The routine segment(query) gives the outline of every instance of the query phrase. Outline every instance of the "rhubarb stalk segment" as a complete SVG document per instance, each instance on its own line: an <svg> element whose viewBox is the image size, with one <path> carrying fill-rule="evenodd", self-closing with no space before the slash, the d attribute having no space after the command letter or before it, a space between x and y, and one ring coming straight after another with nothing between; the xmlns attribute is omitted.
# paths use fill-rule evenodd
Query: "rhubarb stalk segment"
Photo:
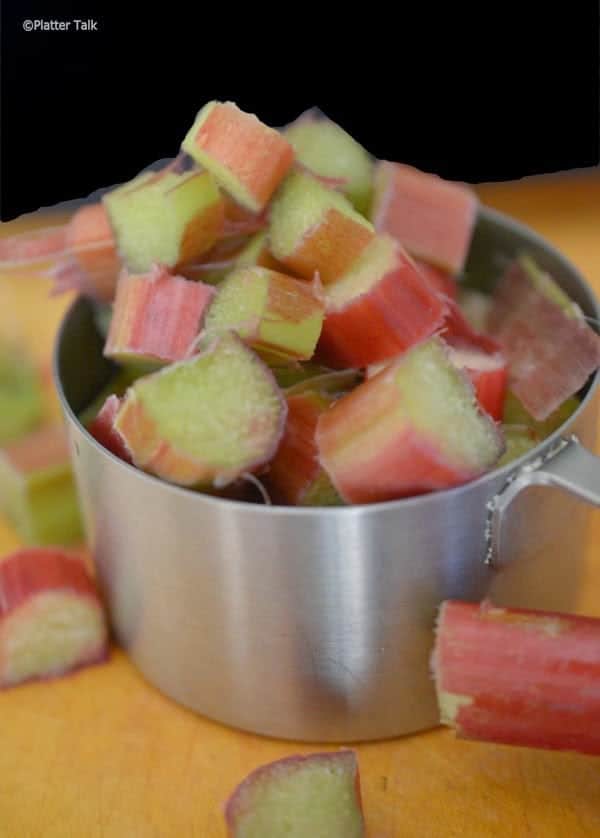
<svg viewBox="0 0 600 838"><path fill-rule="evenodd" d="M355 753L348 750L338 752L293 756L262 766L249 775L235 790L226 805L225 814L229 838L326 838L365 838L365 828L361 799L359 770Z"/></svg>
<svg viewBox="0 0 600 838"><path fill-rule="evenodd" d="M224 103L213 101L202 108L182 144L182 149L203 167L212 173L224 190L246 209L258 213L265 207L278 185L293 163L294 153L291 144L276 131L262 123L255 115L243 112L232 101Z"/></svg>
<svg viewBox="0 0 600 838"><path fill-rule="evenodd" d="M477 214L478 201L473 191L461 184L450 182L407 165L381 160L376 167L373 204L370 213L376 231L390 233L415 257L452 274L461 273L466 260Z"/></svg>
<svg viewBox="0 0 600 838"><path fill-rule="evenodd" d="M201 329L206 311L215 293L213 288L201 282L195 282L171 274L161 266L154 266L148 274L134 275L124 272L119 280L112 318L104 352L107 357L125 363L160 365L183 359L188 355Z"/></svg>
<svg viewBox="0 0 600 838"><path fill-rule="evenodd" d="M443 326L448 304L428 283L401 246L390 236L375 236L345 275L324 288L326 315L318 350L319 359L329 366L337 368L363 367L394 357L411 346L431 336Z"/></svg>
<svg viewBox="0 0 600 838"><path fill-rule="evenodd" d="M115 235L119 251L125 265L131 273L145 273L156 263L172 268L197 259L214 245L223 232L224 206L217 184L210 173L193 171L181 175L170 170L157 173L145 173L104 196L103 200Z"/></svg>
<svg viewBox="0 0 600 838"><path fill-rule="evenodd" d="M294 147L298 161L317 175L340 181L342 190L358 212L367 215L371 200L373 173L373 161L365 149L351 136L333 121L313 110L303 114L293 123L286 128L284 134Z"/></svg>
<svg viewBox="0 0 600 838"><path fill-rule="evenodd" d="M432 660L442 723L453 727L461 738L600 755L600 620L589 618L544 612L499 608L488 603L478 604L449 601L443 604L438 617L435 647Z"/></svg>
<svg viewBox="0 0 600 838"><path fill-rule="evenodd" d="M503 451L503 439L493 420L479 408L472 385L464 372L454 366L442 341L437 337L412 348L337 402L319 417L316 436L321 462L342 498L348 503L365 503L388 500L462 484L478 476L494 465Z"/></svg>
<svg viewBox="0 0 600 838"><path fill-rule="evenodd" d="M62 425L43 427L34 431L0 451L0 508L11 522L23 540L29 544L45 545L77 543L82 537L82 528L77 494L71 468L66 434Z"/></svg>
<svg viewBox="0 0 600 838"><path fill-rule="evenodd" d="M344 196L326 187L311 175L299 172L292 172L282 185L273 202L271 210L270 247L273 256L295 275L311 280L317 272L322 283L329 283L341 277L351 266L374 236L374 230L370 223L358 213Z"/></svg>
<svg viewBox="0 0 600 838"><path fill-rule="evenodd" d="M509 363L508 387L536 421L544 421L564 402L580 390L600 364L600 338L582 318L574 316L573 310L565 310L564 301L556 301L556 295L547 292L547 282L540 286L539 278L534 280L530 271L515 261L505 273L494 293L494 304L490 316L491 333L502 346Z"/></svg>
<svg viewBox="0 0 600 838"><path fill-rule="evenodd" d="M114 428L120 435L135 465L168 481L182 485L223 487L244 473L255 471L271 459L281 438L286 416L286 405L272 374L259 358L232 333L226 333L201 354L137 380L127 392L114 420Z"/></svg>
<svg viewBox="0 0 600 838"><path fill-rule="evenodd" d="M103 660L107 656L108 632L101 601L95 585L81 558L56 548L39 548L18 551L0 562L0 688L10 687L25 681L61 676L74 669Z"/></svg>
<svg viewBox="0 0 600 838"><path fill-rule="evenodd" d="M316 295L311 285L266 268L250 267L233 271L219 286L216 297L207 314L204 337L207 341L229 330L235 331L244 341L268 360L306 360L312 358L321 330L324 312L324 304Z"/></svg>

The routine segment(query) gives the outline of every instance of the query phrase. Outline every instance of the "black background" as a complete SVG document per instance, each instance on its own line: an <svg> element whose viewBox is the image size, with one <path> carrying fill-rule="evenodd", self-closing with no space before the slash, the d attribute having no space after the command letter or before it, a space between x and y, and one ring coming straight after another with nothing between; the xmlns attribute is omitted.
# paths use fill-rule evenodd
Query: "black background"
<svg viewBox="0 0 600 838"><path fill-rule="evenodd" d="M297 2L275 7L212 1L212 5L165 3L155 7L149 4L4 0L2 8L2 149L1 211L3 220L128 179L153 160L174 155L198 108L209 99L231 99L272 125L282 125L315 104L350 131L377 157L399 159L448 177L475 182L516 178L524 175L598 164L598 3L581 0L552 9L548 3L455 5L435 3L387 6L372 4L340 6L328 21L326 3L316 7ZM63 20L96 18L99 32L24 32L24 19Z"/></svg>

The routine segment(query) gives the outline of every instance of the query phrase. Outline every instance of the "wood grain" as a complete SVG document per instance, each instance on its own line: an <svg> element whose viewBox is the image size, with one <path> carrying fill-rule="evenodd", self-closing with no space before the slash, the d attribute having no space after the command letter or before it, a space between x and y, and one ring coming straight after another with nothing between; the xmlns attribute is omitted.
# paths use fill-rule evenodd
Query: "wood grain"
<svg viewBox="0 0 600 838"><path fill-rule="evenodd" d="M144 682L122 653L115 650L110 662L61 681L23 686L0 695L0 838L224 838L221 805L234 785L256 765L295 752L308 752L316 748L263 739L224 728L178 707ZM416 736L358 746L370 838L481 836L571 838L600 835L600 761L589 758L459 742L448 731L436 730ZM483 201L528 223L566 253L600 292L600 176L593 173L479 187ZM54 332L68 300L47 298L48 283L23 277L0 277L0 331L23 339L41 362L47 363ZM594 515L587 555L587 580L581 606L588 614L600 614L600 515ZM0 521L0 556L19 544L11 530ZM8 234L48 220L35 217L0 226L0 234Z"/></svg>

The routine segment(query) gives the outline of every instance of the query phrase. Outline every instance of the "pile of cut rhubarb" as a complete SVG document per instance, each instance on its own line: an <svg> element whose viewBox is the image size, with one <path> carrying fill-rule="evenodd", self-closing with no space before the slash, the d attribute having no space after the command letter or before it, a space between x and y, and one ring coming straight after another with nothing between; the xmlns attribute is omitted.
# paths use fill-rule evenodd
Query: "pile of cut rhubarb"
<svg viewBox="0 0 600 838"><path fill-rule="evenodd" d="M115 363L114 377L81 418L98 441L120 458L170 483L247 500L260 480L261 497L286 505L324 506L385 501L461 485L522 455L563 424L578 406L578 395L600 363L600 339L552 277L526 253L509 265L490 296L460 285L479 208L473 190L403 164L375 160L337 124L312 110L279 132L231 103L211 102L201 109L173 161L160 171L147 171L104 195L101 203L81 208L66 226L6 241L0 251L2 268L50 265L58 289L75 287L97 301L98 327L105 335L105 355Z"/></svg>

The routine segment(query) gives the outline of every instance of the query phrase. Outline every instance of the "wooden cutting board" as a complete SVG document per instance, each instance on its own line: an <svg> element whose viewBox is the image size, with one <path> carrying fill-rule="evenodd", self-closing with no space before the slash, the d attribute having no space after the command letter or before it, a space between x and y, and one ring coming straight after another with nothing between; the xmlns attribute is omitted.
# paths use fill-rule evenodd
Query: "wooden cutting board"
<svg viewBox="0 0 600 838"><path fill-rule="evenodd" d="M264 762L296 752L309 752L319 747L264 739L227 729L180 708L147 685L121 652L115 650L109 663L56 682L28 685L0 694L0 838L224 838L221 806L232 788L249 771ZM456 741L450 731L436 730L419 735L358 747L369 838L480 836L567 838L600 836L600 759ZM525 221L553 242L579 266L600 295L600 174L590 173L480 187L483 201ZM47 297L48 283L23 277L0 277L0 332L23 338L40 360L47 363L54 332L68 299ZM594 514L587 555L587 580L581 606L586 613L600 615L600 516ZM19 545L14 533L0 521L0 556ZM0 226L0 236L48 222L36 217Z"/></svg>

